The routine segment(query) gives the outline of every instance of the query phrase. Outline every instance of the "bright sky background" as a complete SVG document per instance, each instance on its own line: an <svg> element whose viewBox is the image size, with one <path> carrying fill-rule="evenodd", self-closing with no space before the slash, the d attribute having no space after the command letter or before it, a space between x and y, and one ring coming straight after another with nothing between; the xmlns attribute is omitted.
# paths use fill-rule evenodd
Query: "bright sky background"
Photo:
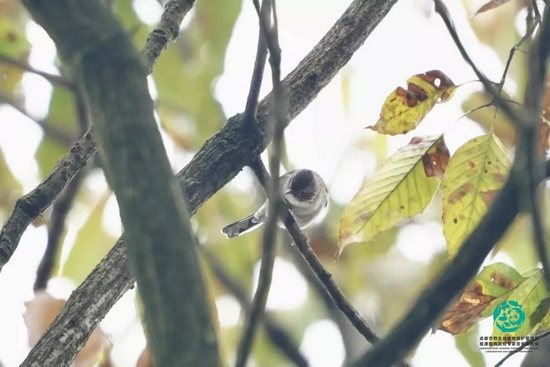
<svg viewBox="0 0 550 367"><path fill-rule="evenodd" d="M349 111L347 115L342 102L341 75L337 77L302 114L293 121L286 133L289 157L297 167L307 167L320 173L329 185L332 197L339 203L346 204L358 190L363 180L374 172L376 162L373 155L356 147L356 143L373 133L363 129L377 121L381 105L388 94L412 75L434 69L441 69L458 84L475 79L474 75L462 60L440 18L432 13L426 18L426 5L431 1L417 0L400 0L343 71L351 76ZM24 313L24 303L33 297L32 287L36 269L46 243L46 228L29 226L13 258L0 275L0 294L4 295L0 308L0 359L7 367L18 366L28 352L26 331L22 317L13 317ZM280 0L278 5L283 76L292 70L349 5L350 1ZM257 34L257 19L250 0L244 0L243 9L236 26L227 54L224 75L217 81L216 94L227 116L243 111L256 48ZM10 167L17 176L23 180L25 193L38 184L38 168L33 157L42 134L35 124L8 107L2 106L0 110L0 143ZM407 144L413 135L434 135L444 132L451 153L467 140L481 134L482 130L461 116L460 101L480 85L474 83L458 90L452 102L435 108L417 130L404 136L390 138L389 153ZM145 342L135 315L132 290L126 294L101 325L115 342L114 358L118 366L133 366ZM340 365L344 357L344 350L338 328L329 320L321 320L311 325L306 332L300 348L310 359L312 367L331 367ZM268 308L273 309L298 307L304 300L307 289L305 281L290 263L278 258ZM395 249L411 259L427 262L445 246L440 223L428 223L401 235ZM454 346L453 338L446 333L439 332L425 337L413 360L414 366L467 366L466 362ZM467 16L460 1L446 1L463 41L480 67L494 80L499 80L502 70L500 62L490 49L479 44L467 23ZM55 52L51 40L35 25L30 25L26 32L33 47L29 61L32 66L51 72L56 72L53 62ZM46 115L51 87L36 75L27 74L22 81L29 111L38 117ZM225 296L217 300L222 325L233 325L238 322L239 305L231 296ZM138 0L136 9L141 18L150 24L156 24L162 10L156 0ZM115 203L112 199L106 213L113 232L121 231ZM68 297L72 285L58 281L51 288L55 295ZM243 172L235 181L243 190L251 185L250 176ZM490 320L482 324L481 335L490 335L492 326ZM488 365L495 364L503 355L486 354ZM271 89L270 76L266 74L263 95ZM522 355L508 361L507 366L519 365ZM69 231L67 241L74 240L78 225ZM102 177L94 179L95 187L103 187ZM496 260L511 263L506 256L499 255ZM315 16L303 17L314 9Z"/></svg>

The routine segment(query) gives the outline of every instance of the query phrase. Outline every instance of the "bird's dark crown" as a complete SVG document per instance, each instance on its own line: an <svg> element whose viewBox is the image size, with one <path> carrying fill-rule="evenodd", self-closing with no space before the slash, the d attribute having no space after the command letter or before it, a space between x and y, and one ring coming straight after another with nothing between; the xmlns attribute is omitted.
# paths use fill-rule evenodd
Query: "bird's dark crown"
<svg viewBox="0 0 550 367"><path fill-rule="evenodd" d="M315 188L315 179L312 171L308 170L300 170L293 178L290 187L291 191L295 194L307 194L303 196L310 196L307 193L311 194Z"/></svg>

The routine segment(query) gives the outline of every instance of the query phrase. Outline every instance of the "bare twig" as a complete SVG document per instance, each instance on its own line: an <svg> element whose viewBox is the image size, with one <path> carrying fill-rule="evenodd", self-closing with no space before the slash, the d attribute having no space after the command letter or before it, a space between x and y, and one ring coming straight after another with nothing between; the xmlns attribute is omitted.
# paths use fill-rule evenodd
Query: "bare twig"
<svg viewBox="0 0 550 367"><path fill-rule="evenodd" d="M503 109L503 111L511 117L511 121L517 124L522 120L518 115L500 94L500 86L488 79L472 60L464 47L456 31L454 24L447 8L442 0L434 0L436 12L440 14L452 38L465 61L468 63L487 91L491 96L495 105Z"/></svg>
<svg viewBox="0 0 550 367"><path fill-rule="evenodd" d="M89 158L94 155L97 149L96 143L93 139L90 129L73 147L68 155L58 162L48 177L43 180L36 188L26 195L18 199L10 216L4 225L0 234L0 271L7 262L15 250L23 233L31 222L50 206L52 202L74 177L86 164Z"/></svg>
<svg viewBox="0 0 550 367"><path fill-rule="evenodd" d="M550 335L550 330L548 330L536 336L532 337L530 337L528 341L524 342L518 347L512 351L508 353L505 357L498 362L495 366L496 367L502 366L504 362L515 354L521 351L528 346L529 346L541 339L546 337Z"/></svg>
<svg viewBox="0 0 550 367"><path fill-rule="evenodd" d="M15 66L25 71L38 75L42 77L51 83L57 85L62 86L71 90L75 91L75 85L72 81L61 76L52 74L38 70L39 69L34 68L26 63L12 58L6 55L0 53L0 63L2 63L10 65Z"/></svg>
<svg viewBox="0 0 550 367"><path fill-rule="evenodd" d="M0 104L6 104L10 106L34 122L43 129L44 133L49 136L61 143L63 145L68 147L72 145L76 139L76 135L75 137L63 130L56 127L52 122L45 119L37 119L30 115L20 104L10 97L0 92Z"/></svg>
<svg viewBox="0 0 550 367"><path fill-rule="evenodd" d="M273 344L279 348L295 365L302 367L308 367L308 362L296 346L291 336L280 326L273 319L267 312L262 319L267 335L271 340ZM221 282L226 289L230 293L237 299L244 311L248 318L252 307L248 299L249 298L245 291L243 286L236 281L228 272L220 261L209 251L203 246L199 246L199 251L202 253L217 279Z"/></svg>
<svg viewBox="0 0 550 367"><path fill-rule="evenodd" d="M334 281L331 275L324 267L309 245L307 237L304 235L295 222L291 214L287 211L283 221L296 246L314 274L319 280L338 308L343 312L358 331L364 336L366 340L372 344L378 341L379 337L370 328L358 311L354 308ZM250 166L259 181L265 189L269 178L269 174L261 161L256 161Z"/></svg>
<svg viewBox="0 0 550 367"><path fill-rule="evenodd" d="M48 281L52 274L51 274L62 238L63 232L65 228L65 221L72 206L74 200L84 179L84 173L87 171L83 171L79 174L77 174L54 203L50 221L48 225L48 239L45 252L38 267L35 282L33 288L35 292L46 288Z"/></svg>
<svg viewBox="0 0 550 367"><path fill-rule="evenodd" d="M82 170L79 174L77 174L64 190L57 200L54 202L50 220L48 224L48 239L45 252L38 267L35 282L33 287L34 291L46 289L48 281L52 275L52 270L54 266L56 257L59 253L59 248L62 240L65 227L65 222L78 192L86 176L86 170ZM88 120L88 114L82 92L75 87L76 106L76 110L78 118L79 135L83 135L89 127Z"/></svg>
<svg viewBox="0 0 550 367"><path fill-rule="evenodd" d="M41 366L58 366L71 360L84 344L91 332L112 306L133 283L134 279L129 271L124 242L122 237L81 286L72 294L63 310L28 356L29 360L48 361ZM287 77L283 83L287 89L289 105L289 119L295 118L333 78L390 10L397 0L354 0L330 30ZM242 113L231 118L215 136L207 141L187 166L176 175L179 180L181 188L187 198L190 214L195 213L200 206L235 176L240 170L265 149L270 138L242 123ZM266 123L269 96L259 103L257 119L259 125L263 131ZM107 275L112 277L112 281L107 288L100 280ZM13 253L14 247L6 250L7 260ZM53 196L47 196L47 200L53 200ZM46 355L46 359L37 359Z"/></svg>
<svg viewBox="0 0 550 367"><path fill-rule="evenodd" d="M544 10L544 14L540 31L529 55L528 80L524 102L524 106L526 118L518 129L518 140L514 165L512 172L515 176L520 193L520 208L531 215L533 228L534 243L543 267L543 273L547 286L550 287L550 265L546 245L546 235L544 227L544 221L540 206L542 193L538 189L544 175L543 161L537 152L538 136L540 121L540 114L546 74L546 65L550 51L550 7L546 6Z"/></svg>
<svg viewBox="0 0 550 367"><path fill-rule="evenodd" d="M153 31L149 34L142 52L143 57L145 57L148 73L152 72L153 68L161 53L168 47L169 43L175 40L178 36L181 23L194 4L196 0L169 0L166 4L163 13L159 22Z"/></svg>
<svg viewBox="0 0 550 367"><path fill-rule="evenodd" d="M270 155L270 169L272 169L273 178L270 183L268 193L268 217L263 235L263 249L258 284L254 297L250 313L246 319L243 328L243 334L237 350L236 366L241 367L245 366L252 348L258 323L264 314L272 278L274 264L277 235L277 214L281 207L281 200L278 193L279 181L279 170L281 151L281 141L285 123L285 109L282 98L282 90L280 78L280 50L278 46L277 23L273 24L272 28L269 27L271 12L276 20L275 0L267 0L263 1L261 10L257 0L252 0L259 16L260 29L256 61L265 62L265 57L262 53L262 48L268 47L269 51L273 85L273 99L270 123L270 132L273 137L273 150ZM258 96L264 68L256 63L245 113L246 118L246 111L252 115L248 120L253 120L256 113Z"/></svg>

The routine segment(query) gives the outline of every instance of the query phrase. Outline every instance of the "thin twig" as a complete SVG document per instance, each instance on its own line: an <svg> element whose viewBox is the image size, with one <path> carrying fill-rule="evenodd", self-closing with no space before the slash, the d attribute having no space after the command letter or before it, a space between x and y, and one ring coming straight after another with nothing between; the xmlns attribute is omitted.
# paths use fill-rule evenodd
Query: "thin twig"
<svg viewBox="0 0 550 367"><path fill-rule="evenodd" d="M30 115L26 109L13 99L5 94L0 92L0 104L6 104L10 106L40 126L46 135L53 138L63 145L69 147L74 143L76 137L75 137L68 133L64 130L58 128L50 121L46 119L38 119Z"/></svg>
<svg viewBox="0 0 550 367"><path fill-rule="evenodd" d="M50 221L48 225L48 239L45 252L38 267L35 282L33 288L35 292L46 289L48 281L52 274L51 274L62 238L65 227L65 221L69 213L75 198L84 179L85 170L75 176L73 179L54 203Z"/></svg>
<svg viewBox="0 0 550 367"><path fill-rule="evenodd" d="M243 334L237 350L236 367L245 367L254 342L258 323L264 314L272 278L274 264L277 235L277 214L281 207L281 200L278 193L279 181L279 170L281 151L281 140L285 126L285 107L283 103L282 88L280 78L280 50L278 46L277 22L269 29L269 18L272 12L276 20L275 0L267 0L263 1L261 10L258 0L252 0L258 13L260 26L258 49L256 60L265 63L265 58L262 54L262 48L268 47L269 51L273 85L273 97L272 110L270 116L269 129L273 137L273 149L269 157L273 178L270 183L268 193L268 217L263 234L263 249L257 289L254 296L250 313L246 319L243 328ZM263 74L263 67L257 64L255 67L246 108L248 113L254 116L257 108L257 102Z"/></svg>
<svg viewBox="0 0 550 367"><path fill-rule="evenodd" d="M544 91L544 85L546 77L546 63L550 54L550 7L546 6L544 10L543 21L536 41L531 50L529 57L528 81L525 94L524 105L526 116L524 123L518 128L518 140L514 167L512 171L520 191L520 208L531 215L533 228L534 243L543 267L543 274L547 287L550 287L550 262L548 258L546 243L546 237L543 214L540 205L542 192L538 189L544 175L543 160L537 152L540 121L539 115L542 108L542 98Z"/></svg>
<svg viewBox="0 0 550 367"><path fill-rule="evenodd" d="M508 353L505 357L498 362L495 366L496 367L502 366L504 362L515 354L521 351L528 346L529 346L541 339L546 337L550 334L550 330L544 332L537 336L532 337L527 341L523 343L518 347L512 351Z"/></svg>
<svg viewBox="0 0 550 367"><path fill-rule="evenodd" d="M43 180L34 190L17 200L14 208L10 216L4 225L0 234L0 271L10 258L18 244L23 233L31 222L35 219L49 207L54 200L74 177L77 173L81 171L86 164L89 158L95 154L97 150L97 146L92 136L92 129L90 129L73 147L68 155L61 159L56 165L48 177Z"/></svg>
<svg viewBox="0 0 550 367"><path fill-rule="evenodd" d="M37 270L35 281L33 288L35 292L45 289L49 280L52 275L52 271L55 264L55 260L58 255L65 227L65 222L78 192L85 179L87 170L83 170L76 175L53 204L53 208L48 226L48 239L45 251ZM89 127L88 115L82 91L75 87L76 108L79 131L79 135L83 135Z"/></svg>
<svg viewBox="0 0 550 367"><path fill-rule="evenodd" d="M0 63L9 64L7 65L15 66L25 71L41 76L52 84L62 86L74 91L75 89L75 84L70 80L62 76L51 74L34 68L26 63L12 58L6 55L0 53Z"/></svg>
<svg viewBox="0 0 550 367"><path fill-rule="evenodd" d="M202 253L217 279L221 282L228 292L232 294L239 302L245 313L246 317L249 317L251 309L251 304L243 286L232 277L224 267L222 263L208 250L203 246L199 246L199 251ZM307 360L297 348L293 339L286 331L273 320L269 313L266 313L262 319L267 335L275 346L277 346L296 366L305 367L309 366Z"/></svg>
<svg viewBox="0 0 550 367"><path fill-rule="evenodd" d="M364 336L366 340L372 344L378 341L379 337L370 328L358 311L354 308L334 281L331 274L325 269L321 262L311 248L307 238L298 227L291 214L287 211L283 217L285 226L292 238L294 243L309 266L311 271L315 274L337 307L343 312L358 331ZM251 168L264 189L266 189L269 178L269 174L262 162L258 160L249 166Z"/></svg>
<svg viewBox="0 0 550 367"><path fill-rule="evenodd" d="M499 89L497 84L489 80L473 61L464 47L456 31L454 24L447 8L442 0L434 0L436 13L439 13L445 24L453 40L465 61L468 63L487 91L491 96L495 105L503 109L503 111L511 117L511 122L518 124L521 120L516 112L510 106L500 94Z"/></svg>

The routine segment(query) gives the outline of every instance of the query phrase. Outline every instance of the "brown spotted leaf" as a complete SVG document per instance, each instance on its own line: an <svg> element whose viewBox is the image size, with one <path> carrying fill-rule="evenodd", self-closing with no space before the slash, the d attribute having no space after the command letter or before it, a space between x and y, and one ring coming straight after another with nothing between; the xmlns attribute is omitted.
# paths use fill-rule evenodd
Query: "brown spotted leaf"
<svg viewBox="0 0 550 367"><path fill-rule="evenodd" d="M454 335L466 333L476 325L478 321L486 317L491 316L495 308L499 303L501 297L509 295L515 289L523 282L527 279L520 274L512 267L503 263L495 263L484 268L465 290L458 300L446 310L442 319L439 329L445 331Z"/></svg>
<svg viewBox="0 0 550 367"><path fill-rule="evenodd" d="M507 151L493 132L489 134L477 137L467 142L456 151L449 163L441 186L442 194L443 228L449 254L451 258L455 256L462 243L478 224L506 180L510 165L510 161Z"/></svg>
<svg viewBox="0 0 550 367"><path fill-rule="evenodd" d="M413 76L407 80L407 89L399 87L389 95L385 101L380 114L380 118L374 126L368 126L367 128L383 134L395 135L400 134L404 134L416 128L433 107L437 103L442 103L448 101L452 96L457 88L450 78L442 72L438 70L433 70L422 74L418 74Z"/></svg>
<svg viewBox="0 0 550 367"><path fill-rule="evenodd" d="M422 158L424 168L424 172L427 177L436 177L443 178L450 158L450 154L448 149L442 137Z"/></svg>
<svg viewBox="0 0 550 367"><path fill-rule="evenodd" d="M410 218L422 212L430 202L440 182L438 174L432 173L441 170L433 168L429 176L426 171L430 172L426 165L424 157L428 153L433 158L427 159L432 162L438 161L445 162L448 157L448 152L442 137L414 137L407 146L402 148L388 159L371 178L364 182L363 186L343 212L340 224L339 235L339 254L348 244L360 242L368 242L380 234L393 227L406 218Z"/></svg>
<svg viewBox="0 0 550 367"><path fill-rule="evenodd" d="M547 75L545 82L545 90L542 105L543 109L541 117L541 121L539 127L539 135L537 151L540 156L544 156L550 147L550 75Z"/></svg>

